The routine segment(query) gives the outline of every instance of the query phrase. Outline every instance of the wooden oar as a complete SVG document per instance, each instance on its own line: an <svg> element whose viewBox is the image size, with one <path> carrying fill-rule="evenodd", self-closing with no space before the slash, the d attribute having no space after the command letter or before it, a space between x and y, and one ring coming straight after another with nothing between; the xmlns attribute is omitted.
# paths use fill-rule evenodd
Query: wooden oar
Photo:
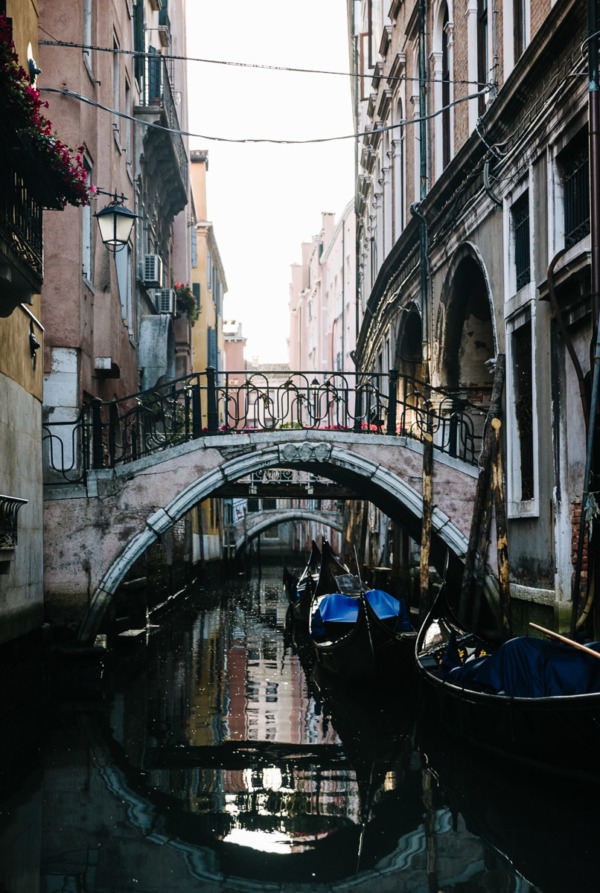
<svg viewBox="0 0 600 893"><path fill-rule="evenodd" d="M573 647L583 651L588 654L600 660L600 653L595 651L592 649L569 638L545 628L533 622L529 622L529 626L530 626Z"/></svg>

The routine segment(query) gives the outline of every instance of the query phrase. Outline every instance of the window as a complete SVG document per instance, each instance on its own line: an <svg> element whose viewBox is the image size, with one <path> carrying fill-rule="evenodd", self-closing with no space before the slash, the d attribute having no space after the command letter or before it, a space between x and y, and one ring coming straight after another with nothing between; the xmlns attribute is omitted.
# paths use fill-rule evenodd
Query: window
<svg viewBox="0 0 600 893"><path fill-rule="evenodd" d="M442 44L442 157L443 169L447 166L450 161L451 155L451 129L450 106L450 58L448 40L448 25L449 21L447 4L444 4L444 12L441 38Z"/></svg>
<svg viewBox="0 0 600 893"><path fill-rule="evenodd" d="M525 0L513 0L513 33L514 63L518 60L525 50Z"/></svg>
<svg viewBox="0 0 600 893"><path fill-rule="evenodd" d="M134 49L136 53L143 54L145 50L144 4L143 0L136 0L134 12L133 28L134 44ZM140 86L144 78L145 60L143 55L136 55L134 58L134 75Z"/></svg>
<svg viewBox="0 0 600 893"><path fill-rule="evenodd" d="M82 275L90 284L93 280L93 222L91 204L82 206ZM87 175L87 180L88 184L92 184L92 168L85 156L83 160L83 165Z"/></svg>
<svg viewBox="0 0 600 893"><path fill-rule="evenodd" d="M93 44L93 10L94 0L84 0L83 5L83 40L84 46L88 47ZM93 79L92 53L90 49L83 49L83 59L89 74Z"/></svg>
<svg viewBox="0 0 600 893"><path fill-rule="evenodd" d="M113 116L113 127L114 137L118 147L120 144L120 115L118 114L120 111L120 63L119 44L115 37L113 44L113 108L115 113Z"/></svg>
<svg viewBox="0 0 600 893"><path fill-rule="evenodd" d="M477 64L478 90L482 90L488 81L488 9L487 0L478 0L477 7L478 11L477 34ZM484 114L485 110L485 94L480 94L478 102L478 111L480 116Z"/></svg>
<svg viewBox="0 0 600 893"><path fill-rule="evenodd" d="M536 496L535 441L536 437L535 422L535 399L533 369L533 322L530 306L526 311L508 323L510 358L510 382L512 397L509 407L510 420L512 430L509 439L509 463L512 473L509 478L510 486L510 501L513 507L522 511L524 503L530 503Z"/></svg>
<svg viewBox="0 0 600 893"><path fill-rule="evenodd" d="M375 238L370 238L370 267L371 283L374 283L376 278L377 272L377 244Z"/></svg>
<svg viewBox="0 0 600 893"><path fill-rule="evenodd" d="M394 160L393 177L394 209L394 234L396 241L404 229L404 128L400 127L395 130L396 136L392 143ZM403 109L402 102L398 101L395 124L403 121Z"/></svg>
<svg viewBox="0 0 600 893"><path fill-rule="evenodd" d="M590 231L589 163L589 152L587 134L584 130L577 138L570 143L560 156L559 163L563 186L565 247L570 248L587 235Z"/></svg>
<svg viewBox="0 0 600 893"><path fill-rule="evenodd" d="M514 258L514 266L516 281L516 292L531 281L530 254L529 196L527 189L514 204L511 209Z"/></svg>
<svg viewBox="0 0 600 893"><path fill-rule="evenodd" d="M195 226L191 226L191 264L192 268L197 268L198 264L197 247L197 230Z"/></svg>
<svg viewBox="0 0 600 893"><path fill-rule="evenodd" d="M131 116L132 112L131 103L131 89L129 81L126 78L125 85L125 113L127 116L125 119L125 139L126 165L129 176L133 177L133 160L132 137L132 127Z"/></svg>
<svg viewBox="0 0 600 893"><path fill-rule="evenodd" d="M216 368L217 366L217 333L215 328L209 326L207 329L207 365Z"/></svg>
<svg viewBox="0 0 600 893"><path fill-rule="evenodd" d="M212 288L212 256L209 250L207 253L206 267L207 273L207 288L210 289Z"/></svg>

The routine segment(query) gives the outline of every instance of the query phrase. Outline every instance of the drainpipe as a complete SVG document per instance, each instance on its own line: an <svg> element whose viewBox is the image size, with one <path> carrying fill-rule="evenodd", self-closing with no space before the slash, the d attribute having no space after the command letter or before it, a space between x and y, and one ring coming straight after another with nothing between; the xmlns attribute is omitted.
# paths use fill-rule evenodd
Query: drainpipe
<svg viewBox="0 0 600 893"><path fill-rule="evenodd" d="M341 339L341 361L342 371L345 371L345 217L343 217L342 222L342 305L341 324L342 328Z"/></svg>
<svg viewBox="0 0 600 893"><path fill-rule="evenodd" d="M600 90L598 66L598 52L599 46L596 4L596 0L588 0L588 81L590 184L590 220L591 242L591 277L593 332L593 342L596 338L596 332L598 325L600 302L600 200L598 194L598 185L600 181Z"/></svg>
<svg viewBox="0 0 600 893"><path fill-rule="evenodd" d="M359 337L360 325L359 313L360 291L360 236L361 228L359 224L358 165L359 154L358 149L358 136L354 141L355 192L355 295L354 299L355 311L355 345ZM358 134L359 115L359 89L358 78L356 78L354 93L354 113L355 127ZM353 25L354 31L354 73L359 74L358 61L358 35L356 31L356 20ZM352 12L356 15L356 5Z"/></svg>
<svg viewBox="0 0 600 893"><path fill-rule="evenodd" d="M428 249L427 226L424 216L419 212L419 207L427 195L427 131L426 54L425 40L426 18L426 0L419 0L418 14L419 28L419 78L420 150L420 202L411 206L411 211L420 221L420 282L422 317L422 356L424 381L429 384L429 363L430 359L429 342L428 281Z"/></svg>

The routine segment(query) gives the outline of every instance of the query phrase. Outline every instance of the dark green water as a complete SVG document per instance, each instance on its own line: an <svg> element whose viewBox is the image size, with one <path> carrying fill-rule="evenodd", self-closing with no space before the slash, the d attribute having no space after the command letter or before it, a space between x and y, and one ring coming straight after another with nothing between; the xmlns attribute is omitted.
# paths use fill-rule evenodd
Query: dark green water
<svg viewBox="0 0 600 893"><path fill-rule="evenodd" d="M508 771L450 750L442 737L424 739L415 720L416 706L402 686L385 693L360 692L328 683L311 670L310 657L288 625L281 567L265 569L260 577L190 594L162 628L123 642L118 659L97 667L74 662L62 668L47 697L26 705L4 722L0 800L0 893L170 893L174 891L330 891L334 892L533 891L567 893L600 889L597 866L598 821L594 793L561 791L546 780L513 777Z"/></svg>

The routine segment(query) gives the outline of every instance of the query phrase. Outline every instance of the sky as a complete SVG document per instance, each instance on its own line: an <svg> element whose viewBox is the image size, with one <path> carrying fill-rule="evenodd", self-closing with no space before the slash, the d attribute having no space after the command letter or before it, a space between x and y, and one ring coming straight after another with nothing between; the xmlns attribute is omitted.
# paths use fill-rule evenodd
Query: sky
<svg viewBox="0 0 600 893"><path fill-rule="evenodd" d="M204 136L190 138L190 149L208 149L207 205L228 285L223 317L242 321L247 359L268 363L288 362L290 265L301 260L301 244L321 231L321 212L333 212L338 220L354 193L354 139L303 146L221 142L205 138L299 140L352 135L350 77L268 70L190 61L188 65L189 131ZM300 4L285 0L187 0L187 55L197 58L273 66L349 72L346 0L305 0Z"/></svg>

